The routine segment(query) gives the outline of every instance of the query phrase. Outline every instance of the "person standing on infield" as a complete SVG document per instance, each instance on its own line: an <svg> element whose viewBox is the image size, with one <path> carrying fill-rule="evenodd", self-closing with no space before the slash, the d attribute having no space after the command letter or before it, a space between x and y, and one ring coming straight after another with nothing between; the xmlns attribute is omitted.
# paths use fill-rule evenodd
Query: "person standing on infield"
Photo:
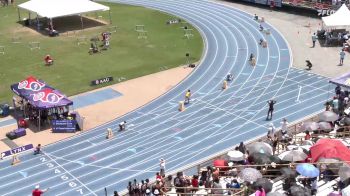
<svg viewBox="0 0 350 196"><path fill-rule="evenodd" d="M268 111L266 120L271 120L272 118L273 113L274 109L274 105L276 102L276 101L272 99L267 102L269 107L269 110Z"/></svg>

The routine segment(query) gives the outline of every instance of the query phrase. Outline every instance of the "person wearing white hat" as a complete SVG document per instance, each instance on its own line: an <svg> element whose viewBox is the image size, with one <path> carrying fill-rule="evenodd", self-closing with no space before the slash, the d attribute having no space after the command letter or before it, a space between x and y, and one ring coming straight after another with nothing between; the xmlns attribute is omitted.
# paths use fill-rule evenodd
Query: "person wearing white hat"
<svg viewBox="0 0 350 196"><path fill-rule="evenodd" d="M40 191L40 186L38 185L36 185L34 190L32 192L32 196L41 196L41 195L49 190L49 188L41 190Z"/></svg>
<svg viewBox="0 0 350 196"><path fill-rule="evenodd" d="M165 161L162 157L160 160L160 174L161 176L165 175Z"/></svg>

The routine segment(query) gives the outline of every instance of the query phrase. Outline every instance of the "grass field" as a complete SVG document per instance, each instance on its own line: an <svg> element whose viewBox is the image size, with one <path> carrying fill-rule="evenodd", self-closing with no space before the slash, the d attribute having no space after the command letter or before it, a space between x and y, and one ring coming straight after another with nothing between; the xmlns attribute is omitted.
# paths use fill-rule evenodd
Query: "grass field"
<svg viewBox="0 0 350 196"><path fill-rule="evenodd" d="M191 61L198 61L201 56L203 48L203 41L198 32L194 29L194 36L190 39L184 38L184 34L180 24L166 25L167 21L175 17L156 11L140 7L103 3L110 6L113 25L118 25L118 32L111 35L110 49L99 54L89 55L88 51L90 44L77 45L77 37L84 36L88 38L99 35L110 27L104 25L86 29L81 32L80 25L76 25L76 33L62 34L58 37L49 37L18 23L17 7L0 7L0 46L5 46L5 55L0 54L0 102L10 102L13 95L9 86L31 75L41 79L69 96L94 89L90 84L92 80L108 76L119 77L130 79L157 72L165 68L169 69L185 63L185 55L188 51L191 55ZM145 29L148 33L148 39L138 39L135 25L145 25ZM55 59L55 64L49 67L44 66L43 59L46 54L50 54ZM41 49L30 50L29 42L40 42ZM104 21L108 21L108 12L98 13ZM18 37L20 43L12 43L13 37ZM28 13L21 11L21 17L28 17ZM19 4L24 1L15 1ZM89 17L95 17L94 13ZM190 28L194 28L186 24Z"/></svg>

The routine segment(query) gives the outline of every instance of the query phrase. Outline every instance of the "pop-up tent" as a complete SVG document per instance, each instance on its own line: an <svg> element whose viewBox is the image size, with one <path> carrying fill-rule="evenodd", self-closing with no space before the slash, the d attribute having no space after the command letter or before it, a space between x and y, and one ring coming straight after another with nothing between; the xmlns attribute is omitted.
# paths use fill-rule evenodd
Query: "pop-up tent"
<svg viewBox="0 0 350 196"><path fill-rule="evenodd" d="M57 90L49 86L42 81L35 78L31 76L24 80L18 83L11 85L11 90L19 96L26 100L29 103L34 107L40 109L46 109L71 105L74 103Z"/></svg>
<svg viewBox="0 0 350 196"><path fill-rule="evenodd" d="M49 86L44 82L35 78L31 76L26 79L18 83L11 85L11 90L16 94L22 98L27 102L34 108L39 111L39 119L38 117L39 131L40 129L40 122L41 118L42 110L47 110L49 109L72 105L74 103L67 98L67 97L57 90Z"/></svg>
<svg viewBox="0 0 350 196"><path fill-rule="evenodd" d="M80 16L85 13L101 11L110 11L110 8L101 4L93 2L89 0L32 0L18 5L18 8L20 8L36 14L41 17L45 17L51 20L51 22L53 18L68 16L78 15ZM21 19L19 10L18 9L19 20ZM109 12L109 18L111 24L111 16ZM82 23L82 18L81 21ZM83 28L83 23L82 26Z"/></svg>
<svg viewBox="0 0 350 196"><path fill-rule="evenodd" d="M348 73L347 73L338 77L334 78L332 78L329 82L343 87L350 88L350 72Z"/></svg>
<svg viewBox="0 0 350 196"><path fill-rule="evenodd" d="M322 18L323 23L325 28L339 28L337 27L343 28L350 27L350 12L348 8L344 3L335 13L329 16L323 17Z"/></svg>

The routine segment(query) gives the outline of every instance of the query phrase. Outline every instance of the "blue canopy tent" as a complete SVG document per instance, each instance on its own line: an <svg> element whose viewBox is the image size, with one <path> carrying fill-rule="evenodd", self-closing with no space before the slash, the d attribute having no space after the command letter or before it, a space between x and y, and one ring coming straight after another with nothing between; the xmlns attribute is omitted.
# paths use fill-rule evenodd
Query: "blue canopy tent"
<svg viewBox="0 0 350 196"><path fill-rule="evenodd" d="M51 87L41 80L39 80L31 76L26 79L18 83L11 85L11 90L16 94L28 102L28 103L39 111L39 131L40 129L41 110L66 106L72 105L74 103L59 91Z"/></svg>
<svg viewBox="0 0 350 196"><path fill-rule="evenodd" d="M335 84L346 88L350 88L350 72L348 73L347 73L338 77L332 79L328 82Z"/></svg>

